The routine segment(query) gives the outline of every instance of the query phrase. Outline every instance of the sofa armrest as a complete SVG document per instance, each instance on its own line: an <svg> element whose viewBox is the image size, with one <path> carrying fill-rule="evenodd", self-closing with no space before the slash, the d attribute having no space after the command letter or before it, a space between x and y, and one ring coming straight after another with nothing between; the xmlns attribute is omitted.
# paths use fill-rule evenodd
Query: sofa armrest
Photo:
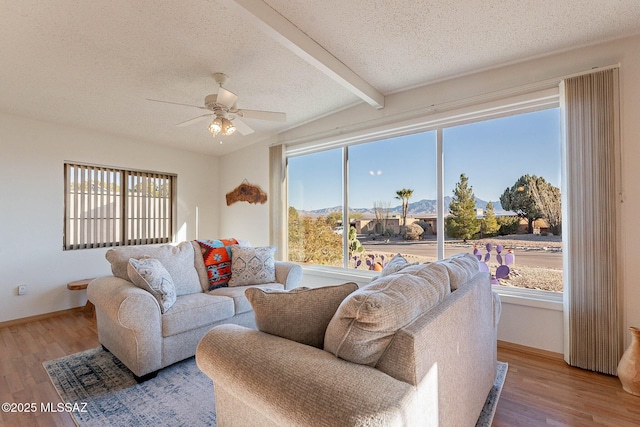
<svg viewBox="0 0 640 427"><path fill-rule="evenodd" d="M131 282L111 276L96 279L89 283L87 290L88 299L95 305L96 311L99 341L123 362L138 377L162 368L162 323L160 306L157 300L148 292L135 286Z"/></svg>
<svg viewBox="0 0 640 427"><path fill-rule="evenodd" d="M412 413L411 407L418 408L415 388L404 382L395 379L371 367L342 360L325 351L282 338L239 326L229 324L215 327L202 338L196 351L196 361L200 369L212 379L215 385L215 393L233 397L238 402L238 407L249 406L253 412L252 424L335 426L340 425L360 426L403 425L407 423L407 415ZM234 414L220 413L226 419ZM256 415L263 416L263 420L255 419Z"/></svg>
<svg viewBox="0 0 640 427"><path fill-rule="evenodd" d="M494 326L497 331L499 321L500 319L502 308L501 301L500 297L498 293L494 291L492 291L493 302L494 312Z"/></svg>
<svg viewBox="0 0 640 427"><path fill-rule="evenodd" d="M276 277L276 282L281 283L285 285L285 289L288 290L298 287L302 279L302 268L298 265L290 262L284 261L275 261Z"/></svg>
<svg viewBox="0 0 640 427"><path fill-rule="evenodd" d="M155 318L160 322L161 311L158 302L149 292L137 287L130 282L113 276L108 276L95 279L87 286L87 297L95 306L112 319L127 327L134 328L141 326L139 320L141 314L145 320L144 324ZM125 309L133 304L135 305L135 310Z"/></svg>

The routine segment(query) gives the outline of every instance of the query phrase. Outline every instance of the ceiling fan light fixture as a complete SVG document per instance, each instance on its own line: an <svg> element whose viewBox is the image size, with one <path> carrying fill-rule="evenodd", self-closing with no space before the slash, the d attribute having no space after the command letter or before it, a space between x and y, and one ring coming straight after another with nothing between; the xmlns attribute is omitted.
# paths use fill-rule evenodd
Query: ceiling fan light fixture
<svg viewBox="0 0 640 427"><path fill-rule="evenodd" d="M209 128L208 128L214 137L220 132L221 132L223 123L221 119L217 117L210 123Z"/></svg>
<svg viewBox="0 0 640 427"><path fill-rule="evenodd" d="M232 134L236 131L236 128L230 120L226 119L222 119L222 125L221 127L223 135L228 136Z"/></svg>

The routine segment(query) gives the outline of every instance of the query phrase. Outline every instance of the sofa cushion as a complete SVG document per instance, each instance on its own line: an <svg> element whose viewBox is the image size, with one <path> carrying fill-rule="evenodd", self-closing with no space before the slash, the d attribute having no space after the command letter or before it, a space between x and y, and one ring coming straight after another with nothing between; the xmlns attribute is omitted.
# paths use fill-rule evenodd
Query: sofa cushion
<svg viewBox="0 0 640 427"><path fill-rule="evenodd" d="M212 324L216 322L230 318L234 316L234 304L232 299L227 297L209 295L204 293L195 293L178 297L171 310L162 315L162 336L165 337L171 336Z"/></svg>
<svg viewBox="0 0 640 427"><path fill-rule="evenodd" d="M451 290L454 291L463 284L470 280L479 270L479 263L477 259L474 255L467 253L462 253L436 262L442 264L447 270L449 275Z"/></svg>
<svg viewBox="0 0 640 427"><path fill-rule="evenodd" d="M284 290L284 285L279 283L271 283L260 285L243 286L229 287L221 287L208 292L207 294L212 295L223 296L233 299L235 314L239 314L251 311L252 307L245 294L246 290L251 287L255 287L265 289L269 289Z"/></svg>
<svg viewBox="0 0 640 427"><path fill-rule="evenodd" d="M323 347L326 328L337 309L346 296L358 289L358 285L352 281L341 285L312 288L296 288L289 291L285 291L252 287L246 290L245 294L254 310L256 325L260 331L319 348Z"/></svg>
<svg viewBox="0 0 640 427"><path fill-rule="evenodd" d="M374 366L389 345L397 331L411 322L418 316L424 313L444 299L450 293L449 278L445 267L434 263L406 267L402 272L379 278L349 295L342 303L328 325L325 336L324 349L343 359L356 363ZM413 268L412 274L403 273L409 268Z"/></svg>
<svg viewBox="0 0 640 427"><path fill-rule="evenodd" d="M229 287L262 284L275 282L275 263L274 256L276 248L272 246L262 247L244 247L237 245L231 246L232 259L231 260L231 278L229 282Z"/></svg>
<svg viewBox="0 0 640 427"><path fill-rule="evenodd" d="M202 290L197 272L194 265L194 252L193 247L190 242L183 242L175 246L171 245L153 246L149 245L139 246L125 246L107 250L105 257L111 264L111 268L113 275L125 280L129 280L127 268L130 258L141 259L146 257L158 259L170 274L176 289L176 295L179 296L198 292L202 292Z"/></svg>
<svg viewBox="0 0 640 427"><path fill-rule="evenodd" d="M410 265L415 265L419 263L411 263L399 253L398 253L386 264L380 273L379 277L382 277L399 272L404 268Z"/></svg>
<svg viewBox="0 0 640 427"><path fill-rule="evenodd" d="M227 286L231 277L231 259L232 255L230 247L239 243L236 239L203 240L197 240L202 255L205 268L207 272L208 282L207 290L211 290L220 287Z"/></svg>
<svg viewBox="0 0 640 427"><path fill-rule="evenodd" d="M169 273L157 259L149 258L138 260L131 258L127 267L129 280L137 286L151 293L158 301L162 313L164 313L172 307L176 300L176 291L171 277Z"/></svg>

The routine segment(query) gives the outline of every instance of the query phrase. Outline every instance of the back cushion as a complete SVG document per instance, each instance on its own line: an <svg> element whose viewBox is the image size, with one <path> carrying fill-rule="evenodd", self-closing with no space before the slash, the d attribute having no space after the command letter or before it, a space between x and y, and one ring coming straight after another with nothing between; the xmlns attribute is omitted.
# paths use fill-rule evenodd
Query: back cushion
<svg viewBox="0 0 640 427"><path fill-rule="evenodd" d="M323 347L325 333L327 326L340 304L346 296L358 289L357 283L349 282L341 285L312 288L298 288L288 291L253 288L248 288L245 293L254 310L256 325L260 331L319 348Z"/></svg>
<svg viewBox="0 0 640 427"><path fill-rule="evenodd" d="M160 261L162 265L169 273L175 286L177 296L190 294L202 291L198 275L194 265L194 249L191 242L183 242L175 246L171 245L155 246L128 246L120 247L108 250L105 256L110 263L113 275L128 281L130 280L128 275L127 268L130 258L138 259L149 258L154 258Z"/></svg>
<svg viewBox="0 0 640 427"><path fill-rule="evenodd" d="M474 255L467 253L461 253L437 262L438 264L442 264L447 269L450 280L451 290L454 291L460 287L463 284L470 280L473 276L479 272L479 263L477 259Z"/></svg>
<svg viewBox="0 0 640 427"><path fill-rule="evenodd" d="M374 366L387 348L397 331L412 322L415 318L424 313L444 299L450 292L449 277L444 266L434 263L406 267L399 273L392 274L375 280L365 287L350 294L342 303L328 325L325 336L324 349L338 357L355 363Z"/></svg>

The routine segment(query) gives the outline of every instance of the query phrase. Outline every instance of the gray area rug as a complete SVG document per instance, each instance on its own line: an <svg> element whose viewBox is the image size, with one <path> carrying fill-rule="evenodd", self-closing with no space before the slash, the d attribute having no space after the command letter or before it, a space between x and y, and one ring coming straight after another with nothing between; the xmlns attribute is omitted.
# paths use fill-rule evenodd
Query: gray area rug
<svg viewBox="0 0 640 427"><path fill-rule="evenodd" d="M490 427L494 417L498 402L506 377L508 369L508 364L503 362L497 362L497 372L493 387L490 391L482 411L475 426L478 427Z"/></svg>
<svg viewBox="0 0 640 427"><path fill-rule="evenodd" d="M110 353L105 351L101 347L42 363L63 402L72 404L74 410L71 414L78 425L90 427L119 426L125 427L136 426L216 426L215 406L212 381L198 369L193 357L161 370L156 377L141 384L136 383L132 372Z"/></svg>
<svg viewBox="0 0 640 427"><path fill-rule="evenodd" d="M137 384L131 372L115 357L101 348L97 348L43 363L46 370L63 402L71 405L74 410L71 414L78 425L83 427L123 426L216 426L216 421L212 381L198 369L193 357L161 370L156 377L141 384ZM490 427L506 375L507 363L498 362L498 375L476 426Z"/></svg>

